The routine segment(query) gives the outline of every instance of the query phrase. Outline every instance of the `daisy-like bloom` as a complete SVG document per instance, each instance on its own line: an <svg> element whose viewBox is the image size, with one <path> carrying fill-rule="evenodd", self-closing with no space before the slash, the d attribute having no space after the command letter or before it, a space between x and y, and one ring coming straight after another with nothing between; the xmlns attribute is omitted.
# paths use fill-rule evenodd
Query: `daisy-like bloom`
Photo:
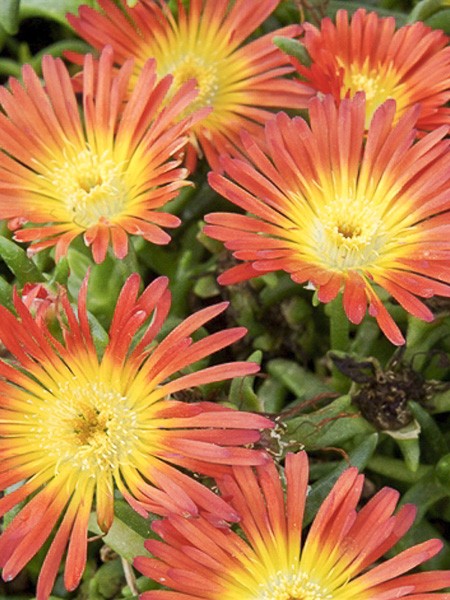
<svg viewBox="0 0 450 600"><path fill-rule="evenodd" d="M191 129L193 146L200 146L212 166L217 167L217 156L232 143L239 144L239 132L242 127L256 133L271 114L268 109L275 107L304 108L311 92L304 93L295 82L282 77L294 70L289 60L272 42L273 36L298 37L303 29L298 25L292 25L263 36L246 44L242 44L276 8L281 0L237 0L231 3L227 0L191 0L187 12L180 0L178 4L177 17L173 15L164 0L141 0L132 8L124 0L120 0L120 8L111 0L99 0L100 12L86 6L80 7L78 16L68 14L67 19L77 33L95 48L100 49L107 43L114 47L116 61L121 64L130 57L135 58L135 77L139 73L148 57L155 57L160 78L172 72L176 87L194 76L199 92L195 107L212 107L212 111L206 118ZM76 55L70 55L73 60L77 61Z"/></svg>
<svg viewBox="0 0 450 600"><path fill-rule="evenodd" d="M396 120L416 103L420 103L421 109L417 124L418 130L432 130L438 125L450 123L450 110L444 106L450 99L450 49L447 36L441 30L433 30L420 22L402 27L396 31L394 17L380 17L374 12L368 13L363 9L357 9L350 21L346 10L338 10L335 24L328 18L323 19L319 30L312 24L305 23L303 43L313 62L307 67L292 59L305 81L299 87L306 92L312 88L317 93L332 93L337 103L346 97L353 97L359 90L366 93L366 124L368 125L376 108L390 97L397 102Z"/></svg>
<svg viewBox="0 0 450 600"><path fill-rule="evenodd" d="M57 260L63 255L74 238L83 233L85 243L92 247L94 261L103 262L110 242L116 258L123 258L128 252L128 234L139 235L156 244L166 244L171 238L160 227L177 227L179 218L157 210L176 196L181 187L186 186L187 169L180 167L180 152L186 142L186 130L208 111L200 111L183 120L179 118L196 96L194 80L188 83L166 102L172 80L171 75L158 82L154 61L150 60L143 66L134 90L125 106L124 102L133 69L133 61L127 61L118 72L113 66L112 48L105 48L96 66L91 55L85 56L83 78L83 113L81 117L68 71L61 60L46 56L43 61L44 85L28 64L23 69L23 87L15 78L9 81L10 91L5 87L0 88L0 104L6 114L0 114L1 141L0 168L0 218L10 220L10 228L17 229L14 238L21 242L32 242L31 252L55 245Z"/></svg>
<svg viewBox="0 0 450 600"><path fill-rule="evenodd" d="M381 301L376 286L384 288L411 314L429 322L433 317L431 311L418 297L428 298L434 295L450 296L450 241L448 233L450 225L450 172L448 168L449 140L443 140L448 128L443 126L414 143L416 136L415 124L419 107L410 110L395 125L395 101L387 101L375 112L366 136L364 94L359 94L353 99L344 99L337 107L331 96L312 100L310 108L310 126L301 118L290 119L282 112L266 125L267 154L246 134L242 139L249 161L224 157L223 164L226 175L211 173L209 181L214 189L252 215L214 213L206 216L208 235L224 242L237 259L245 261L221 275L218 282L230 284L278 270L285 270L298 283L312 282L320 302L329 302L342 291L345 312L352 323L359 324L368 308L387 337L395 344L405 343L401 332Z"/></svg>
<svg viewBox="0 0 450 600"><path fill-rule="evenodd" d="M139 295L139 278L135 273L126 282L119 297L109 333L109 341L101 355L96 351L86 309L87 280L83 283L78 302L77 317L64 292L60 294L60 320L63 325L63 341L56 339L42 320L39 326L17 294L14 299L17 316L0 306L0 339L12 357L10 362L0 362L0 487L8 492L0 501L0 516L29 499L0 536L0 562L5 580L11 580L38 551L57 527L42 567L37 588L37 599L44 600L49 596L66 546L65 586L71 591L79 583L86 561L88 519L95 502L98 526L107 533L114 518L114 487L118 489L133 508L146 517L149 511L159 514L179 513L186 515L205 514L211 521L238 520L235 510L200 482L180 471L177 467L212 476L220 475L233 464L261 464L267 460L265 452L239 447L259 440L259 428L271 427L272 423L262 416L233 410L210 402L184 403L173 398L173 394L190 387L253 373L259 368L255 364L238 362L215 365L174 378L173 374L240 339L246 330L239 328L220 331L193 343L190 335L225 309L226 303L208 307L185 319L157 345L154 341L171 306L166 277L158 278Z"/></svg>
<svg viewBox="0 0 450 600"><path fill-rule="evenodd" d="M383 488L358 512L357 507L361 494L364 477L354 468L347 469L340 477L319 510L306 538L302 544L302 522L307 492L308 464L306 454L287 455L285 472L287 492L285 498L277 470L272 462L254 472L251 467L233 468L234 476L220 482L221 492L241 516L240 527L245 537L241 538L235 532L217 529L203 518L189 519L174 516L153 524L153 528L165 541L149 540L144 544L156 558L138 557L134 564L142 573L176 591L147 591L140 596L142 600L389 600L395 598L426 599L450 599L450 593L428 593L450 585L450 570L403 574L437 554L442 546L441 540L433 539L412 547L393 558L371 568L409 529L414 519L415 507L407 504L394 514L399 494L393 489Z"/></svg>

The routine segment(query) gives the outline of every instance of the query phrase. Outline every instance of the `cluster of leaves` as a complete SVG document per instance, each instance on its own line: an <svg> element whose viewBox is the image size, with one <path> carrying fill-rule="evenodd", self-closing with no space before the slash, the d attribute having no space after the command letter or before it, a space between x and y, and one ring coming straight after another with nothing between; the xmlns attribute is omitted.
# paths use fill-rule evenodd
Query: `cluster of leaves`
<svg viewBox="0 0 450 600"><path fill-rule="evenodd" d="M225 319L248 328L248 336L231 350L229 358L250 359L263 365L260 376L233 381L228 394L219 384L204 387L204 398L230 403L242 410L265 412L277 418L277 429L262 442L271 453L281 458L286 451L304 448L310 453L313 484L306 509L309 522L341 471L350 463L366 471L370 490L388 484L402 491L402 503L411 502L419 506L416 524L398 546L405 547L432 537L442 537L446 546L427 568L450 569L448 530L450 519L450 369L450 303L443 302L432 307L437 316L433 324L424 324L409 316L386 297L390 312L407 333L407 348L399 354L380 333L375 321L368 319L348 332L329 331L330 312L338 308L314 306L311 291L294 284L286 274L270 274L240 285L223 288L216 283L216 276L228 266L229 257L220 245L202 234L202 216L212 208L230 210L230 206L206 185L207 166L202 165L195 174L193 188L184 189L167 209L180 217L183 225L174 231L169 247L156 247L139 238L133 239L132 253L122 262L110 258L96 266L82 243L72 245L67 256L55 266L50 251L42 251L31 261L23 248L14 242L5 226L0 230L0 303L11 308L12 289L34 281L65 285L75 299L88 266L91 270L89 304L98 344L104 343L118 293L130 272L138 272L146 282L161 274L170 277L173 302L169 327L209 302L225 299L231 301ZM22 63L31 63L39 74L42 55L62 56L65 50L85 51L87 47L68 28L64 14L76 11L81 3L95 6L95 0L1 0L0 5L0 76L19 76ZM125 503L117 501L116 520L108 535L90 545L90 559L78 597L97 599L130 597L154 584L143 577L128 586L122 563L143 552L143 540L150 535L149 523L132 512ZM385 14L394 14L400 24L420 18L450 33L450 11L442 0L423 0L414 6L403 0L384 0L367 6ZM360 3L285 0L265 25L269 30L304 18L315 21L341 7L355 9ZM0 586L0 593L29 599L28 585L38 574L44 550L31 563L26 573L11 584ZM114 551L98 563L99 548L105 544ZM68 597L60 581L54 593L60 598ZM333 320L349 328L346 318ZM335 341L344 337L348 342L343 346ZM92 521L92 534L100 533Z"/></svg>

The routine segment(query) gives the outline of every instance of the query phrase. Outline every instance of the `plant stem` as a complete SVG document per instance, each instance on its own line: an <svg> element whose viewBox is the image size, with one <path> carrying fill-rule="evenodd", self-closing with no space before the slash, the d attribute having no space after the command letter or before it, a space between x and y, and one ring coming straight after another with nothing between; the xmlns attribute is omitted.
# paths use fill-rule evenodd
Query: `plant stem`
<svg viewBox="0 0 450 600"><path fill-rule="evenodd" d="M330 346L331 350L346 352L349 350L350 341L349 338L349 322L343 308L341 294L326 306L326 312L330 320Z"/></svg>
<svg viewBox="0 0 450 600"><path fill-rule="evenodd" d="M349 328L350 330L349 322L344 310L342 303L342 297L340 293L337 297L326 306L325 311L329 318L330 326L330 350L340 352L348 352L350 345ZM338 392L347 392L349 387L348 377L344 376L333 364L332 371L332 385Z"/></svg>
<svg viewBox="0 0 450 600"><path fill-rule="evenodd" d="M121 556L121 561L124 573L125 579L127 584L134 596L138 596L139 592L136 583L136 578L132 568L129 562Z"/></svg>

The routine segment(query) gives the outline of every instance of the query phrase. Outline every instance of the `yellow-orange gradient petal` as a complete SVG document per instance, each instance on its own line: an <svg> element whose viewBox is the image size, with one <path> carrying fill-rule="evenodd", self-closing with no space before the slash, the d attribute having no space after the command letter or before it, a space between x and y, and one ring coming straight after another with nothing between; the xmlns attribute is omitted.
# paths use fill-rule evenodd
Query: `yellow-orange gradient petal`
<svg viewBox="0 0 450 600"><path fill-rule="evenodd" d="M91 55L84 58L82 106L81 115L67 69L60 60L47 56L43 60L44 84L28 64L23 69L23 87L16 79L10 79L8 88L0 88L0 104L4 111L0 116L1 139L0 148L0 219L8 219L18 241L31 242L30 251L37 252L43 248L55 246L57 260L67 252L67 248L75 237L83 234L85 243L90 246L96 263L104 260L109 244L117 258L123 258L128 252L128 235L139 235L156 244L166 244L171 238L161 227L176 227L179 223L178 217L159 211L186 184L187 170L180 166L187 129L208 111L198 111L185 118L179 119L197 95L192 82L186 84L167 101L172 78L168 76L157 83L155 62L150 60L143 65L133 93L124 104L133 67L133 61L127 61L119 71L114 68L112 48L105 48L96 66ZM161 110L164 101L167 110Z"/></svg>
<svg viewBox="0 0 450 600"><path fill-rule="evenodd" d="M298 37L303 29L298 25L292 25L262 36L246 44L244 42L276 8L280 0L237 0L231 4L228 0L192 0L187 11L182 2L178 1L177 18L173 16L165 2L157 0L141 0L131 9L124 0L119 1L120 8L111 0L99 0L100 12L86 6L80 7L78 16L68 14L68 20L78 34L99 50L107 43L113 46L117 63L122 64L130 57L135 58L136 77L148 57L156 58L158 75L162 77L170 73L174 76L175 88L191 78L196 78L199 94L193 106L213 108L211 114L192 128L191 140L195 147L200 146L212 166L218 167L218 155L233 144L239 145L239 132L242 127L257 133L270 115L270 108L304 108L311 93L304 93L294 82L284 77L294 70L288 59L272 42L273 36Z"/></svg>
<svg viewBox="0 0 450 600"><path fill-rule="evenodd" d="M382 17L360 8L350 18L346 10L338 10L335 24L328 18L323 19L319 29L308 23L304 24L305 35L302 41L311 58L312 64L307 67L292 59L305 83L298 84L304 92L313 89L315 94L332 94L337 102L364 90L366 97L366 126L370 123L371 117L378 106L388 99L395 99L397 106L396 121L414 104L421 103L417 124L418 130L430 131L441 125L450 123L450 109L445 106L450 99L450 49L447 36L440 30L434 30L419 21L396 29L395 19L391 17Z"/></svg>
<svg viewBox="0 0 450 600"><path fill-rule="evenodd" d="M378 297L377 286L384 288L406 311L429 322L434 316L421 299L437 295L450 296L450 272L442 266L450 257L450 172L448 168L448 128L443 126L416 142L415 126L420 108L412 109L397 121L395 101L386 101L375 113L369 127L365 133L366 104L362 93L351 99L344 99L337 107L331 95L311 101L310 124L300 118L291 119L281 112L266 125L266 153L248 134L242 137L248 161L226 157L223 161L224 174L212 172L208 181L215 190L249 214L212 213L206 216L206 234L223 242L236 258L245 262L220 275L219 282L229 284L277 270L285 270L297 283L311 282L317 290L318 300L328 303L341 292L345 311L350 321L358 325L367 311L375 317L386 336L395 344L404 344L403 335Z"/></svg>
<svg viewBox="0 0 450 600"><path fill-rule="evenodd" d="M340 477L319 510L303 543L300 535L308 484L308 461L305 453L287 455L285 468L286 496L274 464L270 462L254 470L250 467L233 467L233 475L218 481L221 492L241 516L240 526L244 539L233 532L216 529L205 518L188 519L175 515L153 524L153 529L164 541L148 540L145 545L154 558L138 557L134 564L140 572L172 589L143 592L141 600L389 600L400 597L419 599L445 598L447 594L427 594L450 585L450 571L435 571L403 575L437 553L443 545L439 540L431 540L415 546L384 562L381 557L410 529L416 510L412 505L405 505L394 514L399 495L394 489L383 488L358 512L364 477L354 468L347 469Z"/></svg>
<svg viewBox="0 0 450 600"><path fill-rule="evenodd" d="M0 340L14 359L14 366L0 361L0 489L10 491L0 499L0 514L4 515L24 500L31 498L0 535L0 563L5 580L13 578L38 551L58 525L40 574L36 598L45 600L51 592L61 559L66 550L65 583L69 591L78 585L85 566L88 520L91 510L96 510L99 527L106 533L113 521L114 487L118 488L126 499L140 514L157 513L205 514L210 521L237 520L239 516L223 499L185 473L185 469L220 477L230 465L262 464L267 460L265 453L246 447L259 439L259 429L273 426L264 416L232 410L210 402L184 403L171 397L172 393L192 386L254 373L259 368L253 363L238 362L215 365L174 378L178 371L233 343L245 333L243 327L220 331L196 341L190 336L226 308L226 303L209 307L194 314L181 323L159 343L154 342L171 307L166 278L158 278L139 295L140 277L132 274L123 287L109 332L109 342L101 356L96 353L86 311L87 279L79 295L77 317L63 289L56 309L65 325L63 343L52 336L43 319L33 317L19 297L14 297L17 316L0 306Z"/></svg>

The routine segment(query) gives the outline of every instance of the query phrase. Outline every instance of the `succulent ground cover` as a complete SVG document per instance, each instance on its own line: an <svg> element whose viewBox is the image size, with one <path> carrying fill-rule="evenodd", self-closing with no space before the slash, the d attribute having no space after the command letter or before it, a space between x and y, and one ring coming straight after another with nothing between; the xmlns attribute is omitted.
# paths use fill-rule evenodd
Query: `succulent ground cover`
<svg viewBox="0 0 450 600"><path fill-rule="evenodd" d="M0 514L0 598L190 600L369 600L450 598L450 45L450 10L443 1L378 0L367 4L332 0L2 0L0 8Z"/></svg>

